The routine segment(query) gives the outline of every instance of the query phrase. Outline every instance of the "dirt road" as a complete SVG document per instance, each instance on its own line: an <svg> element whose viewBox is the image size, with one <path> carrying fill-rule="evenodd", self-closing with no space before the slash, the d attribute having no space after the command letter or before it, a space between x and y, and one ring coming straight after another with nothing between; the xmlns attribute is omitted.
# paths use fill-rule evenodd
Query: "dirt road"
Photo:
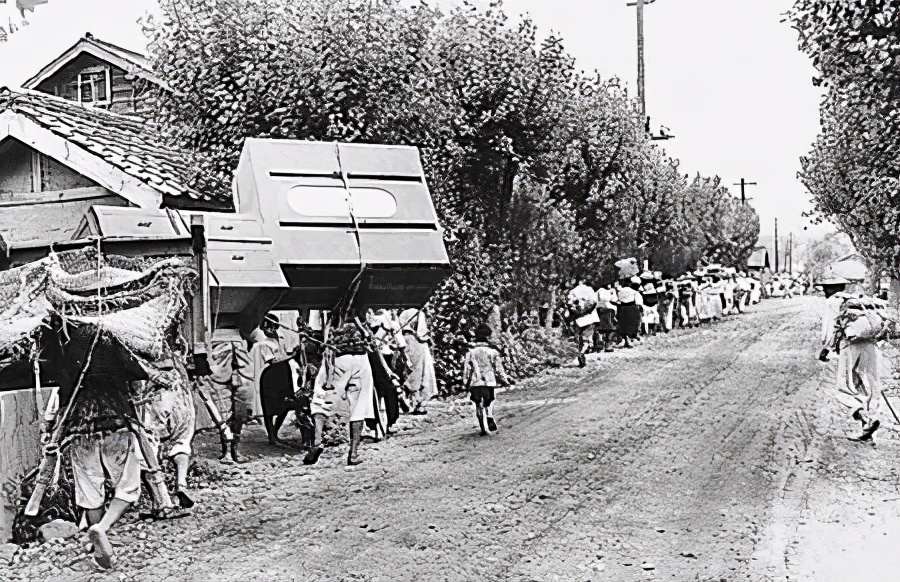
<svg viewBox="0 0 900 582"><path fill-rule="evenodd" d="M854 428L826 395L832 370L816 360L819 299L769 300L750 313L704 328L651 338L635 349L597 356L584 370L572 367L549 372L502 396L496 408L501 431L493 438L478 437L467 405L448 403L427 418L405 419L402 434L363 450L365 464L349 470L343 466L343 449L328 451L315 469L302 466L300 454L261 456L200 493L202 503L191 518L165 524L125 524L114 533L120 560L114 572L96 573L76 541L31 549L0 573L1 579L86 580L672 580L844 580L827 562L857 564L856 574L891 567L882 530L900 532L896 432L886 429L877 448L850 442L844 436ZM871 536L857 545L854 536Z"/></svg>

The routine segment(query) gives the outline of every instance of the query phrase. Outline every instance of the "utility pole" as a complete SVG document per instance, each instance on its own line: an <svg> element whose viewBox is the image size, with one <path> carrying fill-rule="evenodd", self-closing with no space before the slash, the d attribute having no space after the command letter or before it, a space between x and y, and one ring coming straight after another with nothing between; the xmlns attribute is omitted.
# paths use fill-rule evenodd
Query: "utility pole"
<svg viewBox="0 0 900 582"><path fill-rule="evenodd" d="M657 0L637 0L634 2L628 2L627 6L636 6L637 12L637 45L638 67L638 77L637 81L638 89L638 96L642 118L646 118L645 85L644 45L644 30L643 9L646 4L651 4Z"/></svg>
<svg viewBox="0 0 900 582"><path fill-rule="evenodd" d="M775 273L779 273L779 255L778 232L778 220L776 217L775 222L775 265Z"/></svg>
<svg viewBox="0 0 900 582"><path fill-rule="evenodd" d="M745 186L754 186L758 184L755 182L748 182L743 178L741 178L740 182L732 185L741 186L741 199L742 205L746 205L747 200L745 192Z"/></svg>
<svg viewBox="0 0 900 582"><path fill-rule="evenodd" d="M793 255L793 236L792 231L789 235L789 246L788 263L788 267L789 275L792 275Z"/></svg>

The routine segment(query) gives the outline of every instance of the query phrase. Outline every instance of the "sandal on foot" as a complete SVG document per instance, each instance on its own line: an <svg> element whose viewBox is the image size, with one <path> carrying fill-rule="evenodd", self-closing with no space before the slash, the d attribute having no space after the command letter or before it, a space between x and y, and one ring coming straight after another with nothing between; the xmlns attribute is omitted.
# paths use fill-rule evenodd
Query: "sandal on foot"
<svg viewBox="0 0 900 582"><path fill-rule="evenodd" d="M302 461L306 465L311 465L316 464L319 458L323 451L323 447L313 447L307 454Z"/></svg>
<svg viewBox="0 0 900 582"><path fill-rule="evenodd" d="M191 513L181 508L171 507L154 510L150 512L139 513L139 517L143 520L162 521L167 520L178 519L190 516Z"/></svg>
<svg viewBox="0 0 900 582"><path fill-rule="evenodd" d="M192 508L195 504L194 500L189 497L185 491L179 489L175 493L181 507L187 509Z"/></svg>
<svg viewBox="0 0 900 582"><path fill-rule="evenodd" d="M89 538L93 546L93 556L98 565L104 569L108 569L112 567L113 548L108 538L107 533L96 525L88 529Z"/></svg>

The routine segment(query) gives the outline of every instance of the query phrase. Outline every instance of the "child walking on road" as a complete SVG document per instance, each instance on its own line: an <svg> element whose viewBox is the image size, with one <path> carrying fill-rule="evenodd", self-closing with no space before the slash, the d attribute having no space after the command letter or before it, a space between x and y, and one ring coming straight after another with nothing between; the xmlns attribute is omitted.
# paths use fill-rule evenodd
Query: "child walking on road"
<svg viewBox="0 0 900 582"><path fill-rule="evenodd" d="M475 403L476 413L482 436L495 434L498 429L495 420L490 412L490 406L495 398L495 387L500 386L508 386L513 383L505 372L499 351L488 342L494 330L488 325L483 323L475 329L475 343L466 354L463 369L463 385L469 390L471 400Z"/></svg>

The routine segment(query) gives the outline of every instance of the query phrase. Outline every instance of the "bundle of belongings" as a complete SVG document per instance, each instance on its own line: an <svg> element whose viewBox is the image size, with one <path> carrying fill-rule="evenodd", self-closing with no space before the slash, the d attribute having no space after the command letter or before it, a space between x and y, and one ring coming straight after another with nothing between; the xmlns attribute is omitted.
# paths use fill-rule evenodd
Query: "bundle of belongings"
<svg viewBox="0 0 900 582"><path fill-rule="evenodd" d="M598 299L596 291L588 285L580 284L567 294L566 303L569 314L573 318L577 333L576 337L579 349L579 365L583 367L586 363L586 354L593 346L594 325L601 322L597 311Z"/></svg>
<svg viewBox="0 0 900 582"><path fill-rule="evenodd" d="M159 435L143 421L142 407L155 396L154 392L174 385L188 390L187 374L184 364L186 346L180 332L189 307L196 277L189 258L131 258L102 254L95 247L56 253L40 260L0 273L0 384L5 389L58 384L58 414L48 414L50 434L25 514L20 520L39 525L48 508L40 506L46 489L56 489L60 454L71 467L76 506L87 513L91 537L100 565L108 564L112 550L99 519L108 500L106 477L113 487L111 509L115 503L129 507L140 496L140 469L158 473ZM189 410L169 412L188 421L192 432L193 402L190 398L180 400Z"/></svg>
<svg viewBox="0 0 900 582"><path fill-rule="evenodd" d="M615 263L615 266L618 270L618 279L621 280L629 279L638 275L640 269L636 258L629 258L620 260Z"/></svg>
<svg viewBox="0 0 900 582"><path fill-rule="evenodd" d="M838 334L835 341L843 339L850 343L870 341L877 341L889 338L898 337L898 321L888 308L888 302L874 297L858 296L852 296L845 299L842 305L837 321Z"/></svg>
<svg viewBox="0 0 900 582"><path fill-rule="evenodd" d="M570 291L567 296L566 304L572 316L576 318L582 318L591 314L597 308L597 295L593 288L587 285L581 284Z"/></svg>

